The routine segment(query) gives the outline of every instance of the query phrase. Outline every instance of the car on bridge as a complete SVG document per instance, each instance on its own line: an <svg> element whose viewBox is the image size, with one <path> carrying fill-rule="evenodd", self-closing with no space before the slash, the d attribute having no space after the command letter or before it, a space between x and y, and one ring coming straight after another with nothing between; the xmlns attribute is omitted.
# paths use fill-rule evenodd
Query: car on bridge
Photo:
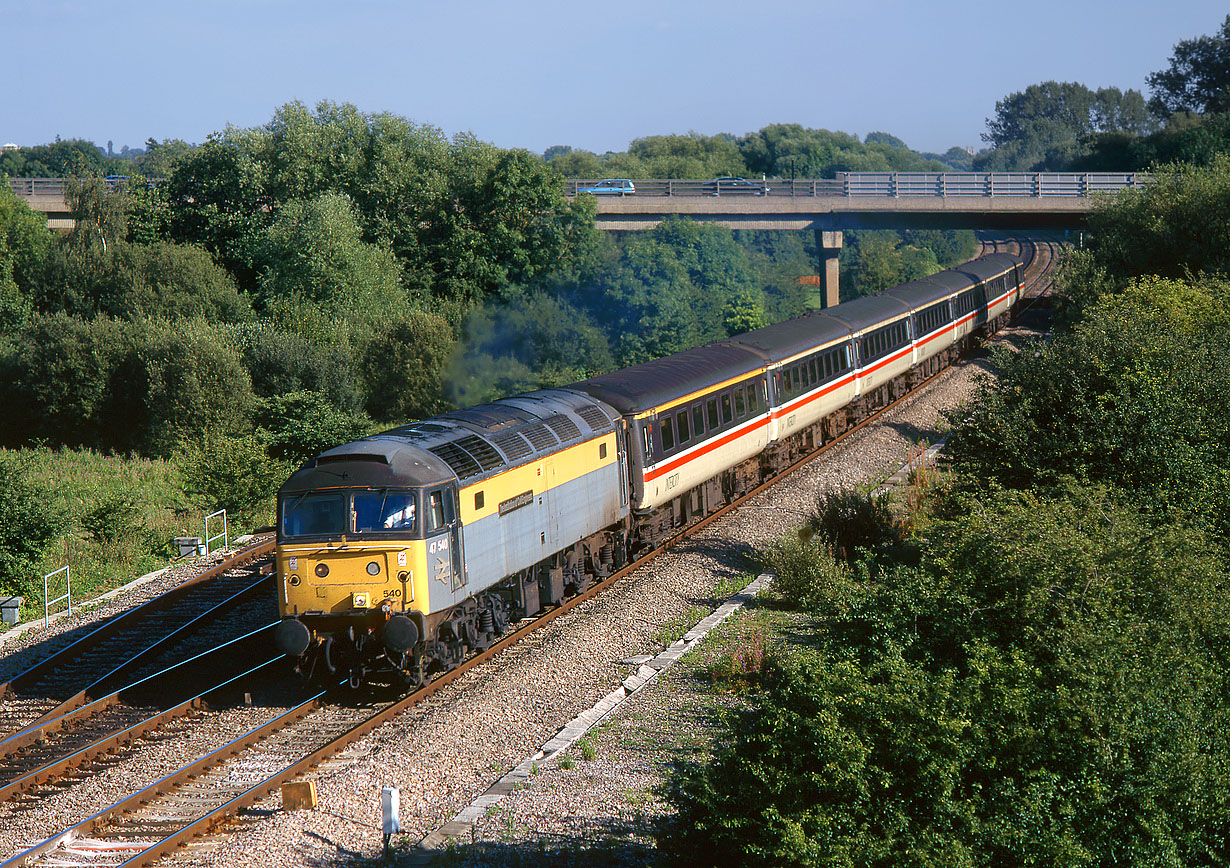
<svg viewBox="0 0 1230 868"><path fill-rule="evenodd" d="M628 179L605 179L589 187L578 188L577 193L589 193L596 196L605 196L610 195L625 196L635 194L636 190L634 183Z"/></svg>
<svg viewBox="0 0 1230 868"><path fill-rule="evenodd" d="M766 195L770 192L766 181L754 182L741 177L723 176L706 183L706 193L714 196L747 194Z"/></svg>

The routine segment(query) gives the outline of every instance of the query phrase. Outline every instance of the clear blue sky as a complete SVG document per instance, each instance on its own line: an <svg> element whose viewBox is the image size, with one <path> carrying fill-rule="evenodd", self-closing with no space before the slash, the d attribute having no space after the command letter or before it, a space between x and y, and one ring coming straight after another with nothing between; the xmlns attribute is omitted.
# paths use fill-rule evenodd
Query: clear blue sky
<svg viewBox="0 0 1230 868"><path fill-rule="evenodd" d="M202 0L190 3L173 0L0 0L5 80L0 87L0 143L43 144L58 136L140 147L148 137L202 142L212 130L263 125L278 106L293 100L353 103L366 112L388 111L454 133L467 131L501 147L523 147L538 152L558 143L595 151L624 150L636 136L689 132L742 134L779 121L854 133L890 131L918 150L942 151L954 145L977 147L997 99L1049 79L1143 90L1147 74L1166 67L1176 41L1217 31L1229 9L1210 0L1043 0L1011 4L976 0L764 0L736 4L727 0L431 0Z"/></svg>

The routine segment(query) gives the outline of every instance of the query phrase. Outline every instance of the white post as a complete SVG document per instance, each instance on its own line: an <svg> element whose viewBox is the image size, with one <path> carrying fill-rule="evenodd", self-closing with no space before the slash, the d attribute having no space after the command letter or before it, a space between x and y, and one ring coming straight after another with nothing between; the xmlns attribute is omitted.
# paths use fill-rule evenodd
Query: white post
<svg viewBox="0 0 1230 868"><path fill-rule="evenodd" d="M381 794L382 812L382 827L384 842L384 849L388 849L391 836L400 832L399 815L399 790L394 787L384 787Z"/></svg>

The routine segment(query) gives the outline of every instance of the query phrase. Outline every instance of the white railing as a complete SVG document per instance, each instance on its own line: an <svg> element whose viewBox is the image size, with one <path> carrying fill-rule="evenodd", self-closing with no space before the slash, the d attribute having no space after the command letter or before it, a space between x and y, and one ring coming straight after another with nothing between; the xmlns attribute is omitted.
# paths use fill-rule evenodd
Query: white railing
<svg viewBox="0 0 1230 868"><path fill-rule="evenodd" d="M69 565L66 565L44 576L45 626L49 624L50 608L62 602L67 602L67 611L71 614L71 573ZM50 580L61 572L66 574L66 593L53 600L49 598L49 588Z"/></svg>
<svg viewBox="0 0 1230 868"><path fill-rule="evenodd" d="M229 549L229 542L226 511L224 508L206 516L205 521L205 533L206 537L205 542L206 556L212 552L212 543L220 539L223 541L223 550ZM211 536L209 532L210 521L217 519L220 517L222 528L222 532Z"/></svg>

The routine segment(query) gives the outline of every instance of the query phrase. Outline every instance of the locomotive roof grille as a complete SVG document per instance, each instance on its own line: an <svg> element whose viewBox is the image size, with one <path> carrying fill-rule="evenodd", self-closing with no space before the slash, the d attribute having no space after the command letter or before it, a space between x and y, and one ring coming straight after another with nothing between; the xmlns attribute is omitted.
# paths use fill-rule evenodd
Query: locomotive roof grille
<svg viewBox="0 0 1230 868"><path fill-rule="evenodd" d="M568 417L561 414L556 414L543 420L546 425L559 437L560 441L580 439L581 435L578 427Z"/></svg>
<svg viewBox="0 0 1230 868"><path fill-rule="evenodd" d="M552 449L558 444L558 440L552 432L544 425L540 423L525 427L521 432L537 451L547 451Z"/></svg>
<svg viewBox="0 0 1230 868"><path fill-rule="evenodd" d="M466 450L479 464L483 472L491 471L507 464L502 456L488 443L476 435L469 435L457 441L457 445Z"/></svg>
<svg viewBox="0 0 1230 868"><path fill-rule="evenodd" d="M455 443L450 442L431 447L429 451L441 458L453 471L460 480L476 476L482 472L479 464L470 454Z"/></svg>
<svg viewBox="0 0 1230 868"><path fill-rule="evenodd" d="M585 405L576 409L576 413L587 423L594 432L603 431L611 427L611 420L607 418L606 414L595 406L591 405Z"/></svg>
<svg viewBox="0 0 1230 868"><path fill-rule="evenodd" d="M492 441L508 458L511 462L515 462L533 453L533 449L522 435L514 431L506 431L492 436Z"/></svg>

